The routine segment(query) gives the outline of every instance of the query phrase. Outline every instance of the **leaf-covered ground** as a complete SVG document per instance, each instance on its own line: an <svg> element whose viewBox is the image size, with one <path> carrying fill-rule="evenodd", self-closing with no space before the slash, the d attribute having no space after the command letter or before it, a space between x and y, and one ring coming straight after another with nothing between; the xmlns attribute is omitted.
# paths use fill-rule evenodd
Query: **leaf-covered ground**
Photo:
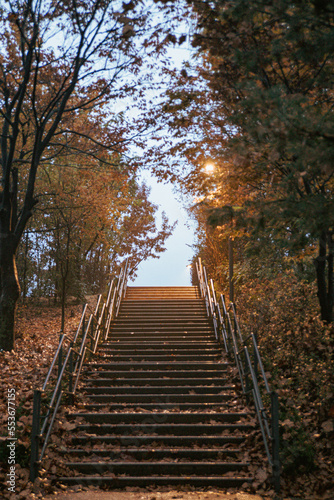
<svg viewBox="0 0 334 500"><path fill-rule="evenodd" d="M30 440L32 416L33 396L33 390L42 386L59 341L61 313L59 307L37 306L20 306L18 311L17 320L17 338L15 351L7 352L0 352L0 426L1 430L0 453L0 496L22 499L27 498L31 488L29 480ZM8 433L8 415L15 408L15 435L16 439L15 454L16 491L11 496L8 490L8 448L5 440ZM81 306L74 306L68 309L65 333L70 333L76 329L81 310Z"/></svg>
<svg viewBox="0 0 334 500"><path fill-rule="evenodd" d="M50 495L56 499L67 493L74 498L84 489L79 486L69 491L56 488L52 483L52 478L60 474L66 473L61 466L61 457L59 453L73 424L65 419L66 406L60 413L48 451L42 465L41 476L33 486L29 480L30 441L32 413L33 390L42 385L59 340L60 311L57 307L41 306L21 306L18 315L18 338L15 352L0 353L0 368L1 372L0 389L0 418L2 431L0 445L0 495L11 500L42 498ZM292 377L291 372L275 371L275 378L279 383L278 387L283 403L282 426L283 450L285 466L282 484L282 498L321 499L334 499L333 466L333 421L332 408L328 403L331 392L326 389L327 398L319 410L319 401L313 396L308 403L304 391L299 398L300 391L291 382L287 383ZM274 496L269 480L269 469L266 465L262 443L258 440L253 439L249 458L254 464L252 471L256 479L252 489L247 493L258 494L263 498L269 498ZM16 438L15 493L8 492L8 449L5 442L8 426L8 390L15 391L15 436ZM186 498L188 493L195 493L191 490L173 490L176 496L171 496L171 490L166 489L162 491L131 488L125 494L127 499L160 498ZM80 316L81 306L74 306L68 310L66 333L74 333ZM318 353L332 345L325 335L322 341L313 338L309 342L316 342ZM325 355L326 362L318 376L329 385L328 361ZM206 494L217 494L216 498L223 498L223 492L215 489L209 492L198 492L198 500ZM311 372L306 366L302 373L312 381L318 375ZM93 488L86 491L92 493L92 498L97 498L98 491ZM231 491L227 492L231 499L236 498L236 492ZM275 368L276 358L272 360Z"/></svg>
<svg viewBox="0 0 334 500"><path fill-rule="evenodd" d="M286 272L271 281L247 280L239 298L239 316L243 321L243 331L256 331L262 357L269 376L271 388L276 390L279 396L281 425L280 448L282 467L282 490L295 497L308 498L334 498L334 327L323 323L320 319L315 284L298 280L294 274Z"/></svg>

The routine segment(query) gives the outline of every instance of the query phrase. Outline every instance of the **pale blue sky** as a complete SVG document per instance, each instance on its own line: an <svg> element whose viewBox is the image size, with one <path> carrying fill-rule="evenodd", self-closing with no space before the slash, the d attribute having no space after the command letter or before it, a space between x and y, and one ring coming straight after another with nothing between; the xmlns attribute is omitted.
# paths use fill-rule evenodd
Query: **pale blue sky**
<svg viewBox="0 0 334 500"><path fill-rule="evenodd" d="M138 286L190 286L190 271L187 267L193 255L193 249L188 245L192 245L194 241L194 224L180 202L176 198L171 184L166 184L158 183L154 177L150 178L148 172L144 177L145 181L151 188L150 201L159 206L160 212L164 210L170 222L179 221L173 233L166 242L167 250L157 259L151 258L139 265L137 278L134 282L130 282L129 285Z"/></svg>
<svg viewBox="0 0 334 500"><path fill-rule="evenodd" d="M195 222L191 221L186 211L178 200L173 192L173 186L169 184L158 183L154 176L150 176L149 172L146 172L141 175L145 182L151 189L150 201L159 206L159 213L164 210L171 224L177 219L178 223L172 235L166 242L167 250L161 254L159 259L149 259L138 266L138 275L135 281L128 284L136 286L190 286L190 269L187 267L193 255L193 250L191 246L194 242L194 232ZM174 66L180 69L184 60L189 60L191 53L191 49L189 39L188 43L181 46L169 47L168 53ZM189 33L191 20L185 20L185 25L180 27L184 33ZM159 73L157 70L157 76L159 79Z"/></svg>

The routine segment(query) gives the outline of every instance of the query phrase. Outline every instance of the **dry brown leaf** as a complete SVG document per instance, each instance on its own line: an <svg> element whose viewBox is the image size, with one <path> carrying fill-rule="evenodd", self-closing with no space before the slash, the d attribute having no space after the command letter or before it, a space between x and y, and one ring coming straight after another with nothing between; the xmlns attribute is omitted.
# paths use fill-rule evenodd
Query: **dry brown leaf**
<svg viewBox="0 0 334 500"><path fill-rule="evenodd" d="M323 422L321 426L323 430L327 433L329 433L333 432L334 428L334 425L333 420L330 420Z"/></svg>

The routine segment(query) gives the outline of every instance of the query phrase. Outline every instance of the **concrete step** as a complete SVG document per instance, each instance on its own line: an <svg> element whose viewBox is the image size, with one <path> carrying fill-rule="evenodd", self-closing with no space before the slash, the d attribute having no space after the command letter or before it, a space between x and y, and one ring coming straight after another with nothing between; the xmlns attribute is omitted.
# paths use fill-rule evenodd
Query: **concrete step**
<svg viewBox="0 0 334 500"><path fill-rule="evenodd" d="M94 450L82 448L66 449L61 452L65 455L78 457L88 457L93 454L100 457L107 457L111 460L120 461L121 459L150 460L157 461L168 458L178 460L185 459L197 461L213 460L217 461L231 457L235 458L242 453L239 448L210 449L208 448L193 449L189 448L164 448L162 449L122 447L116 451L103 449L94 448Z"/></svg>
<svg viewBox="0 0 334 500"><path fill-rule="evenodd" d="M121 446L128 446L141 448L142 446L156 448L164 446L171 447L193 447L201 446L205 448L209 446L224 446L228 445L235 446L244 443L246 435L236 433L232 435L207 435L203 436L197 435L178 436L172 435L138 435L134 436L129 434L123 435L104 435L74 436L71 441L72 445L77 446L83 446L88 442L94 447L99 444L111 445L116 447Z"/></svg>
<svg viewBox="0 0 334 500"><path fill-rule="evenodd" d="M108 360L112 360L116 362L121 361L129 361L140 362L145 361L149 362L154 361L170 361L172 359L178 362L181 361L217 361L221 359L221 354L211 354L183 355L179 354L163 355L129 354L125 355L116 353L117 354L108 354L100 353L99 359Z"/></svg>
<svg viewBox="0 0 334 500"><path fill-rule="evenodd" d="M91 378L93 376L118 380L131 378L135 375L137 379L158 378L178 379L189 378L214 378L220 375L223 377L227 375L227 371L226 368L220 368L208 370L185 370L179 371L167 370L163 370L158 366L156 370L145 369L129 370L118 370L115 368L114 370L99 368L93 371L91 370L86 372L86 375ZM89 368L93 368L91 364Z"/></svg>
<svg viewBox="0 0 334 500"><path fill-rule="evenodd" d="M141 354L147 353L148 354L172 354L176 353L181 354L190 353L188 354L205 353L211 354L214 353L218 353L222 355L221 349L216 342L204 347L202 343L196 344L190 343L187 345L176 343L175 345L171 344L157 343L155 345L147 344L146 347L133 345L133 343L124 345L120 342L115 341L107 344L103 344L99 349L97 354L118 351L126 353Z"/></svg>
<svg viewBox="0 0 334 500"><path fill-rule="evenodd" d="M77 485L90 486L88 485L103 487L110 489L122 489L128 487L145 487L152 486L156 487L169 486L180 486L189 485L195 488L200 487L235 488L240 487L245 483L251 483L254 478L242 475L226 476L196 476L192 475L186 476L140 476L117 476L114 474L110 476L95 476L89 475L85 476L61 477L57 480L62 484L70 486Z"/></svg>
<svg viewBox="0 0 334 500"><path fill-rule="evenodd" d="M169 342L182 341L188 343L194 341L198 342L202 341L203 345L206 345L206 342L211 342L215 340L212 335L186 334L174 334L160 333L154 334L145 337L145 342L151 344L151 346L153 342ZM115 335L110 334L110 339L112 339L116 342L131 342L136 345L144 344L143 338L144 334L124 333L120 335L119 334Z"/></svg>
<svg viewBox="0 0 334 500"><path fill-rule="evenodd" d="M111 323L112 325L135 324L154 324L158 323L163 325L168 324L174 324L179 325L188 324L199 324L210 325L210 320L202 315L198 313L197 315L191 314L185 315L183 314L177 317L172 313L169 314L160 312L161 313L154 316L149 316L141 314L135 317L132 315L123 315Z"/></svg>
<svg viewBox="0 0 334 500"><path fill-rule="evenodd" d="M165 435L180 436L181 438L189 436L200 436L221 435L224 433L228 434L236 432L244 432L253 429L252 425L245 423L218 423L214 424L200 423L175 423L171 422L167 423L157 423L153 414L152 416L146 416L146 420L142 423L137 422L128 424L117 423L117 425L109 424L79 424L76 429L79 432L85 432L88 436L92 434L105 436L118 435L140 436L149 435L153 433L161 436Z"/></svg>
<svg viewBox="0 0 334 500"><path fill-rule="evenodd" d="M126 291L125 300L133 296L137 300L144 299L152 297L154 298L161 297L161 298L168 297L168 298L176 296L182 298L188 297L201 298L197 287L135 287L129 286Z"/></svg>
<svg viewBox="0 0 334 500"><path fill-rule="evenodd" d="M175 325L163 324L153 324L142 323L144 324L131 325L131 326L119 324L116 326L112 327L111 332L112 337L119 335L122 333L139 333L144 334L147 336L151 334L164 333L171 335L175 334L176 335L194 334L202 336L203 333L206 336L212 336L212 330L210 326L206 324L201 325L191 324L179 324Z"/></svg>
<svg viewBox="0 0 334 500"><path fill-rule="evenodd" d="M138 405L149 403L154 403L158 404L161 402L171 403L198 402L206 401L204 402L213 402L218 405L225 401L231 400L232 396L228 393L224 394L206 394L205 396L196 394L171 394L153 393L138 395L132 393L130 394L86 394L90 399L97 402L112 403L134 403Z"/></svg>
<svg viewBox="0 0 334 500"><path fill-rule="evenodd" d="M187 370L191 370L222 371L228 367L228 362L223 362L199 361L179 362L172 359L168 361L152 362L148 361L140 362L125 361L101 363L89 363L89 367L99 370L103 370L108 371L113 370L122 371L120 370L132 371L137 369L140 370L146 369L152 371L159 370L170 370L183 372Z"/></svg>
<svg viewBox="0 0 334 500"><path fill-rule="evenodd" d="M114 395L129 394L136 395L140 394L144 395L149 394L185 394L183 395L196 394L225 394L230 391L234 391L234 387L229 385L223 386L181 386L183 385L175 386L165 386L149 385L144 387L142 386L137 386L133 387L128 385L117 386L115 387L94 385L92 386L86 386L81 389L88 394L116 394Z"/></svg>
<svg viewBox="0 0 334 500"><path fill-rule="evenodd" d="M212 387L221 386L222 384L226 384L225 386L232 390L234 389L234 385L227 385L228 379L220 377L214 378L145 378L147 379L139 378L134 378L118 379L112 380L113 387L121 386L125 386L133 388L137 386L141 387L146 386L159 386L160 388L164 387L191 386L191 390L195 386L208 386ZM102 378L103 371L99 377L84 380L88 386L90 385L99 386L110 386L110 378Z"/></svg>
<svg viewBox="0 0 334 500"><path fill-rule="evenodd" d="M119 312L119 318L125 313L127 314L130 312L155 313L168 312L169 315L173 312L178 313L183 313L187 314L193 312L202 312L203 317L207 317L205 303L201 300L184 300L177 299L173 300L148 300L144 301L128 300L123 300Z"/></svg>
<svg viewBox="0 0 334 500"><path fill-rule="evenodd" d="M213 462L168 462L164 461L156 462L145 461L141 462L136 461L132 462L114 462L68 462L64 465L76 470L83 474L88 474L111 472L116 475L121 474L125 474L133 476L154 475L173 475L178 476L203 474L203 470L208 475L221 475L231 471L243 471L248 465L247 463L237 462L225 462L221 461Z"/></svg>
<svg viewBox="0 0 334 500"><path fill-rule="evenodd" d="M81 389L89 395L94 394L113 394L117 395L126 394L136 395L143 394L141 395L152 394L182 394L186 395L191 394L216 394L225 393L228 391L235 389L231 386L191 386L173 386L169 387L165 385L163 386L134 386L136 387L128 386L118 386L114 387L106 386L86 386Z"/></svg>
<svg viewBox="0 0 334 500"><path fill-rule="evenodd" d="M145 316L143 316L143 308L138 308L137 312L132 311L126 312L122 312L121 316L118 317L118 320L113 321L112 324L113 324L117 321L125 322L146 321L150 322L155 321L175 321L173 322L193 321L210 322L210 319L203 314L203 309L190 309L187 313L185 310L175 311L171 311L163 309L155 310L150 313L149 311L145 311Z"/></svg>
<svg viewBox="0 0 334 500"><path fill-rule="evenodd" d="M203 402L171 403L158 401L154 403L145 403L141 402L140 406L132 403L121 402L121 403L102 403L97 402L89 404L82 404L77 407L86 411L91 411L96 410L97 412L110 411L115 413L120 412L129 411L134 412L138 410L145 412L149 415L153 414L157 411L162 411L166 412L170 411L182 413L183 411L187 416L192 411L203 411L201 410L219 411L223 412L228 411L232 406L230 401L234 401L232 395L230 398L219 403L213 402Z"/></svg>
<svg viewBox="0 0 334 500"><path fill-rule="evenodd" d="M78 412L72 413L72 412L67 415L71 420L80 417L91 423L99 424L132 423L142 423L144 420L147 424L147 419L152 419L157 422L164 423L171 423L175 424L180 423L188 424L195 423L209 423L213 427L218 422L225 422L234 423L249 418L250 414L245 412L237 412L213 413L209 412L183 413L172 412L168 413L157 413L149 414L144 412L140 413L135 413L131 412L127 413L112 413Z"/></svg>
<svg viewBox="0 0 334 500"><path fill-rule="evenodd" d="M98 353L113 350L121 350L125 349L134 352L138 350L141 351L145 351L148 349L154 350L155 353L158 350L168 350L187 351L210 350L212 349L221 351L221 349L215 340L207 341L186 341L175 339L168 341L161 340L152 342L152 340L142 340L137 344L132 341L134 340L125 341L109 339L108 342L101 344Z"/></svg>

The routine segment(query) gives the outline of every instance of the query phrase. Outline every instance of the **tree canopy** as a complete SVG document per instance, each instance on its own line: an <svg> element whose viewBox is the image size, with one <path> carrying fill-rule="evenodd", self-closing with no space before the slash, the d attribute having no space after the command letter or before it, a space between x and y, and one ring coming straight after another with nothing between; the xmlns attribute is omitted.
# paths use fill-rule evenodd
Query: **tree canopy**
<svg viewBox="0 0 334 500"><path fill-rule="evenodd" d="M16 303L20 293L15 257L25 229L39 202L36 192L41 166L52 184L59 173L59 162L69 155L76 155L86 159L86 168L99 168L99 183L110 182L107 165L112 167L116 157L123 154L133 132L126 129L120 112L117 119L117 103L131 94L140 84L138 73L143 57L149 50L150 29L148 8L139 1L123 2L111 2L103 0L53 2L52 0L17 0L3 3L0 8L0 123L1 130L0 146L1 183L0 204L0 347L10 350L14 345L14 323ZM57 199L71 190L75 178L64 167L61 172L63 180L53 187L58 190ZM88 194L90 185L81 178L77 187L95 199L92 191ZM110 204L110 196L105 196L103 202ZM66 186L60 194L62 182Z"/></svg>
<svg viewBox="0 0 334 500"><path fill-rule="evenodd" d="M162 151L159 145L156 152L159 158L167 157L166 170L160 169L160 175L178 179L184 190L202 197L200 206L210 215L209 223L226 229L232 235L245 235L249 250L263 247L264 243L268 253L279 250L282 259L314 259L322 318L331 322L333 305L333 154L333 77L334 13L331 2L245 1L186 1L193 16L196 24L190 40L197 56L181 70L168 71L172 82L165 94L164 103L157 112L157 117L166 120L175 140ZM172 154L187 159L188 169L180 168L180 160L171 165L169 159ZM206 166L210 162L214 170L208 175ZM231 211L234 223L231 227Z"/></svg>

